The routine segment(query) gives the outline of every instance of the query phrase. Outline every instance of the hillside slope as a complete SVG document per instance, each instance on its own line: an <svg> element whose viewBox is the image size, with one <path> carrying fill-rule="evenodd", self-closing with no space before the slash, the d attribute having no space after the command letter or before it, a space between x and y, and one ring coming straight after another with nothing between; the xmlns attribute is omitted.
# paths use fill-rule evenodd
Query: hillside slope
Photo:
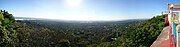
<svg viewBox="0 0 180 47"><path fill-rule="evenodd" d="M150 46L155 40L160 33L162 29L164 21L164 15L161 16L158 16L148 20L141 22L136 22L128 23L130 22L124 24L120 23L114 24L109 24L111 25L106 24L96 25L97 23L93 25L92 23L90 24L77 24L77 23L74 25L65 23L61 23L49 21L51 23L45 24L43 24L47 22L43 21L36 21L35 24L32 20L30 23L27 21L22 21L20 22L25 23L29 26L33 26L31 27L36 28L43 27L51 29L49 30L53 30L56 31L52 33L57 33L55 38L60 38L56 40L53 40L57 43L55 43L52 41L54 44L55 45L47 44L45 45L54 46L93 46L121 46L125 47L142 46ZM119 38L115 40L113 40L111 39L114 38ZM37 42L39 40L31 40ZM48 32L44 32L44 33L49 34ZM50 40L43 40L45 41L49 41ZM40 43L44 43L43 41ZM103 27L106 26L106 28ZM34 37L35 38L39 36ZM44 37L45 39L47 38L45 37ZM82 25L84 26L79 26ZM28 42L31 43L33 42ZM82 28L83 27L85 28ZM35 33L36 35L36 32ZM105 33L102 33L103 32ZM67 34L64 34L65 33Z"/></svg>
<svg viewBox="0 0 180 47"><path fill-rule="evenodd" d="M116 42L117 47L118 46L129 47L145 47L143 46L148 47L156 40L156 39L162 30L163 28L164 23L164 19L165 15L159 15L161 16L157 16L150 19L143 23L138 23L134 25L129 26L129 30L128 28L127 31L121 36L120 36Z"/></svg>
<svg viewBox="0 0 180 47"><path fill-rule="evenodd" d="M149 47L155 40L160 33L162 29L164 21L164 15L154 17L148 20L136 20L124 21L108 22L104 22L86 23L77 23L79 22L68 23L56 21L38 20L32 20L18 21L14 21L13 16L8 13L6 14L8 15L2 14L0 14L4 16L1 16L1 17L10 15L11 16L6 18L7 17L2 18L1 23L2 21L1 27L1 31L0 33L4 35L0 35L1 36L0 40L2 40L4 41L1 41L0 46L24 46L33 47L37 46L42 47L50 47L54 46L61 47L89 47L95 47L99 46L108 47L118 47L116 46L125 47L141 47L145 46ZM5 12L0 12L2 13L6 12L4 11ZM4 18L6 19L5 21ZM7 20L8 19L10 20ZM4 22L6 23L3 23ZM9 35L6 35L7 34Z"/></svg>

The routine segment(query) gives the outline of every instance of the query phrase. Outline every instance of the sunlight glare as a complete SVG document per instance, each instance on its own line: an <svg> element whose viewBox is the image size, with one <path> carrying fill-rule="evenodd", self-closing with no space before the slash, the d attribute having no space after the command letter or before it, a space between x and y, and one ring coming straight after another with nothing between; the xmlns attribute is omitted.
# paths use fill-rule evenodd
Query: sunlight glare
<svg viewBox="0 0 180 47"><path fill-rule="evenodd" d="M67 5L71 7L75 7L80 6L80 5L82 2L82 0L66 0Z"/></svg>

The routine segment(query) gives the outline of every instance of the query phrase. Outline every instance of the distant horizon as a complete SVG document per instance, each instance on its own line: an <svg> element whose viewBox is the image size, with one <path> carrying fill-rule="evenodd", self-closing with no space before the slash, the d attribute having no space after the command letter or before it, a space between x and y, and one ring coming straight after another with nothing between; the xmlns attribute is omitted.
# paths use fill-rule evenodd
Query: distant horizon
<svg viewBox="0 0 180 47"><path fill-rule="evenodd" d="M133 19L127 19L115 20L70 20L58 19L54 19L46 18L42 18L30 17L15 17L17 16L14 17L15 19L20 18L28 18L26 19L32 18L32 20L37 20L35 19L42 20L54 20L67 21L120 21L133 20L142 20L151 19L149 18L145 18Z"/></svg>

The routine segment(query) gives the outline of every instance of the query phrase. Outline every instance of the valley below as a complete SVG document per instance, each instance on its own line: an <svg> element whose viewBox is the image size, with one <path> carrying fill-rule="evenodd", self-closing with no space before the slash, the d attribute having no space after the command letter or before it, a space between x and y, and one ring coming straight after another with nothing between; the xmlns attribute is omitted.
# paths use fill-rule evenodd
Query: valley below
<svg viewBox="0 0 180 47"><path fill-rule="evenodd" d="M133 19L117 21L71 21L57 20L47 19L27 18L21 17L17 18L16 16L15 19L12 15L5 11L1 11L4 13L0 14L3 17L0 17L1 24L0 28L1 30L0 34L1 37L0 46L5 46L11 47L15 46L26 47L119 47L117 46L124 47L149 47L156 39L161 32L162 29L164 25L164 16L167 14L163 15L156 16L150 19Z"/></svg>

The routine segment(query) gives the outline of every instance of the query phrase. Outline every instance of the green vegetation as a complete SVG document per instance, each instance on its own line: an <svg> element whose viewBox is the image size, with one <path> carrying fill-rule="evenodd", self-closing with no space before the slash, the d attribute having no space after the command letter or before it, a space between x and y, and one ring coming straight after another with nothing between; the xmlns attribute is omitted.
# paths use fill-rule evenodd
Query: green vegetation
<svg viewBox="0 0 180 47"><path fill-rule="evenodd" d="M95 22L89 23L71 22L73 21L66 22L62 21L44 20L19 20L15 21L13 16L6 11L2 11L1 9L0 16L0 31L1 29L0 36L0 46L5 47L19 46L20 47L56 47L54 46L59 47L118 47L116 46L125 47L149 47L155 40L160 33L163 27L164 17L164 15L155 17L151 18L153 19L145 20L129 20L121 21L103 22Z"/></svg>
<svg viewBox="0 0 180 47"><path fill-rule="evenodd" d="M17 37L17 33L14 26L12 25L15 21L14 16L13 18L12 14L10 14L6 11L4 10L3 12L1 9L0 14L0 46L5 46L3 47L7 46L5 47L9 46L7 47L11 46L15 46L16 45L18 41Z"/></svg>
<svg viewBox="0 0 180 47"><path fill-rule="evenodd" d="M153 18L148 20L143 23L135 24L134 26L130 26L128 30L121 36L117 39L119 40L116 40L116 44L117 46L130 47L145 47L143 46L148 47L156 40L157 37L161 32L163 28L165 15L160 15L162 16L153 17Z"/></svg>

